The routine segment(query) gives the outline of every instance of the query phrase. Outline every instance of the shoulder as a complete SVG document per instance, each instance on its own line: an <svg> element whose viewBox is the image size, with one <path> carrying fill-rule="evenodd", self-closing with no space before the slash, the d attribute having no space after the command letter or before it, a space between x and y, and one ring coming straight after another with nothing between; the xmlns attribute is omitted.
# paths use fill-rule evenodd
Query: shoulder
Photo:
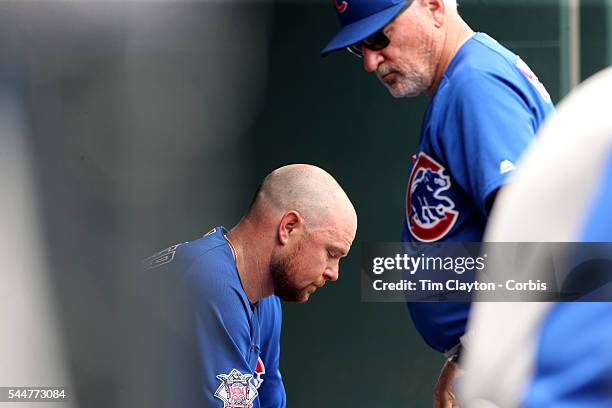
<svg viewBox="0 0 612 408"><path fill-rule="evenodd" d="M454 79L485 77L492 74L515 74L518 56L484 33L476 33L463 45L457 53L448 70L448 75Z"/></svg>
<svg viewBox="0 0 612 408"><path fill-rule="evenodd" d="M227 332L232 334L234 341L246 344L249 336L249 316L252 312L250 304L242 286L231 251L223 235L225 230L221 230L180 247L177 256L177 262L183 269L180 273L180 283L178 287L178 295L184 297L183 301L185 305L197 319L200 330L214 332L219 327L224 327Z"/></svg>
<svg viewBox="0 0 612 408"><path fill-rule="evenodd" d="M249 328L250 305L241 284L231 252L223 235L224 229L215 229L204 236L191 242L171 246L149 258L145 265L150 265L143 277L138 279L139 293L143 309L155 315L155 324L164 330L168 329L192 338L194 331L210 339L223 339L226 333L230 333L235 343L242 347L248 342Z"/></svg>
<svg viewBox="0 0 612 408"><path fill-rule="evenodd" d="M213 262L218 259L219 255L226 252L227 242L224 237L224 230L220 227L215 227L199 239L181 244L177 249L177 262L181 263L188 267L193 263L197 261L206 261Z"/></svg>
<svg viewBox="0 0 612 408"><path fill-rule="evenodd" d="M463 45L449 66L444 76L440 89L441 99L447 98L453 102L470 101L481 101L488 98L503 99L523 100L529 105L534 104L541 105L540 99L547 104L551 103L550 96L535 74L521 58L484 33L477 33Z"/></svg>
<svg viewBox="0 0 612 408"><path fill-rule="evenodd" d="M228 291L239 291L241 287L231 251L224 237L225 230L221 227L216 227L200 238L192 241L173 245L151 256L143 262L150 278L158 279L172 287L177 285L192 290L197 290L213 297L226 295Z"/></svg>
<svg viewBox="0 0 612 408"><path fill-rule="evenodd" d="M204 296L208 299L215 299L226 300L232 298L241 298L243 293L242 288L232 253L223 235L223 231L216 231L197 240L180 246L177 252L177 262L184 270L184 284L190 291L194 291L197 296Z"/></svg>
<svg viewBox="0 0 612 408"><path fill-rule="evenodd" d="M142 260L143 268L147 270L152 270L171 266L176 268L178 266L187 266L196 259L204 255L213 250L226 245L223 235L224 231L222 227L215 227L200 238L195 240L171 245L148 257Z"/></svg>

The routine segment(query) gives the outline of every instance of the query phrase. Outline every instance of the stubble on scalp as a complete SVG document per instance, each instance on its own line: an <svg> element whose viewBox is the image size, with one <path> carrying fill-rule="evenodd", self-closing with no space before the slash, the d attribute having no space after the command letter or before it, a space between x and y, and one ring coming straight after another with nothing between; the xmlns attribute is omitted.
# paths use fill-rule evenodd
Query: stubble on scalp
<svg viewBox="0 0 612 408"><path fill-rule="evenodd" d="M278 169L269 174L263 181L249 210L247 216L251 218L273 218L288 211L297 211L311 227L323 225L329 217L352 217L356 223L356 213L352 204L346 194L334 178L327 172L315 166L303 164L292 164Z"/></svg>

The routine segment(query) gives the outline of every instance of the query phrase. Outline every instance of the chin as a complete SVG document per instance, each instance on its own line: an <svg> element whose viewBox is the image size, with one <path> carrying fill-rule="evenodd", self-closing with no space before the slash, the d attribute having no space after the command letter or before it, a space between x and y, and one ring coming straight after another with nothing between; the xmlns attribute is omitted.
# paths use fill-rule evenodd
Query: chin
<svg viewBox="0 0 612 408"><path fill-rule="evenodd" d="M305 291L297 293L298 292L281 292L275 291L275 295L279 297L282 301L294 303L304 303L308 301L312 293L312 292Z"/></svg>
<svg viewBox="0 0 612 408"><path fill-rule="evenodd" d="M396 98L411 97L415 97L426 91L428 88L425 84L426 82L423 77L419 75L415 75L413 78L412 76L408 77L404 76L393 81L389 83L385 83L386 86L391 95Z"/></svg>
<svg viewBox="0 0 612 408"><path fill-rule="evenodd" d="M397 83L396 85L388 86L388 89L390 93L394 98L415 97L419 95L424 92L424 89L416 89L416 87L403 87Z"/></svg>
<svg viewBox="0 0 612 408"><path fill-rule="evenodd" d="M299 298L297 301L299 303L306 303L310 298L313 292L304 292Z"/></svg>
<svg viewBox="0 0 612 408"><path fill-rule="evenodd" d="M308 302L308 301L310 297L310 295L305 295L305 296L297 300L296 303L301 304Z"/></svg>

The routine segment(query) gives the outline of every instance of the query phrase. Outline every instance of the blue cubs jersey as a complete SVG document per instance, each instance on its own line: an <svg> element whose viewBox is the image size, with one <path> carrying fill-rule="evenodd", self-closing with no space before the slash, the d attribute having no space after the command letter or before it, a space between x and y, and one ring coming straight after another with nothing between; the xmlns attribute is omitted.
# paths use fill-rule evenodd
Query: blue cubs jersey
<svg viewBox="0 0 612 408"><path fill-rule="evenodd" d="M528 407L591 408L612 407L612 350L609 345L612 344L612 303L574 302L555 304L543 320L538 334L539 338L534 357L534 372L525 396L524 406ZM612 202L612 156L609 161L583 229L580 242L612 242L612 210L610 206ZM609 283L601 288L609 293L612 289Z"/></svg>
<svg viewBox="0 0 612 408"><path fill-rule="evenodd" d="M273 296L262 299L255 305L250 303L242 286L231 249L225 237L227 231L222 227L217 227L198 240L173 246L147 259L146 264L149 274L154 274L161 283L160 295L170 299L158 317L166 322L164 332L167 339L160 353L165 356L167 406L194 407L244 407L248 408L269 407L282 407L286 405L285 391L279 369L281 318L281 307L279 299Z"/></svg>
<svg viewBox="0 0 612 408"><path fill-rule="evenodd" d="M488 201L515 168L515 164L553 107L549 94L526 64L517 56L483 33L476 33L460 48L447 68L429 105L422 125L418 149L409 172L403 238L405 242L434 242L439 241L478 242L482 239L488 215ZM459 337L464 333L469 309L469 303L410 303L409 308L414 324L429 345L440 351L449 350L459 342Z"/></svg>

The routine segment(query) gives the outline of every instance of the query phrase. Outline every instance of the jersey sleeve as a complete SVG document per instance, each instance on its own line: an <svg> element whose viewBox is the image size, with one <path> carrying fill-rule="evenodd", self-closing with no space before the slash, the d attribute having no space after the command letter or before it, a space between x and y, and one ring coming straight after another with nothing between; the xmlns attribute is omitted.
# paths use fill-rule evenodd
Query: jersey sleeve
<svg viewBox="0 0 612 408"><path fill-rule="evenodd" d="M168 406L195 407L224 407L222 396L228 396L228 390L223 386L229 384L230 379L243 379L247 382L237 386L243 386L242 391L254 396L257 391L251 384L252 370L249 363L251 358L250 353L257 353L251 343L249 317L250 308L236 286L228 276L233 273L225 263L215 261L211 256L198 259L186 270L174 300L175 307L172 316L173 321L167 349L169 370L168 377L171 401Z"/></svg>
<svg viewBox="0 0 612 408"><path fill-rule="evenodd" d="M503 185L509 173L513 170L517 160L534 137L537 127L536 119L530 105L530 96L523 93L521 89L510 81L496 74L475 70L471 70L448 89L448 102L440 113L440 127L436 133L446 162L453 177L472 199L482 213L487 214L486 206L488 197Z"/></svg>
<svg viewBox="0 0 612 408"><path fill-rule="evenodd" d="M260 404L261 408L284 408L286 405L286 394L279 367L280 359L280 342L282 315L280 300L276 296L272 296L262 301L261 317L261 358L265 372L263 376L263 381L259 389Z"/></svg>

